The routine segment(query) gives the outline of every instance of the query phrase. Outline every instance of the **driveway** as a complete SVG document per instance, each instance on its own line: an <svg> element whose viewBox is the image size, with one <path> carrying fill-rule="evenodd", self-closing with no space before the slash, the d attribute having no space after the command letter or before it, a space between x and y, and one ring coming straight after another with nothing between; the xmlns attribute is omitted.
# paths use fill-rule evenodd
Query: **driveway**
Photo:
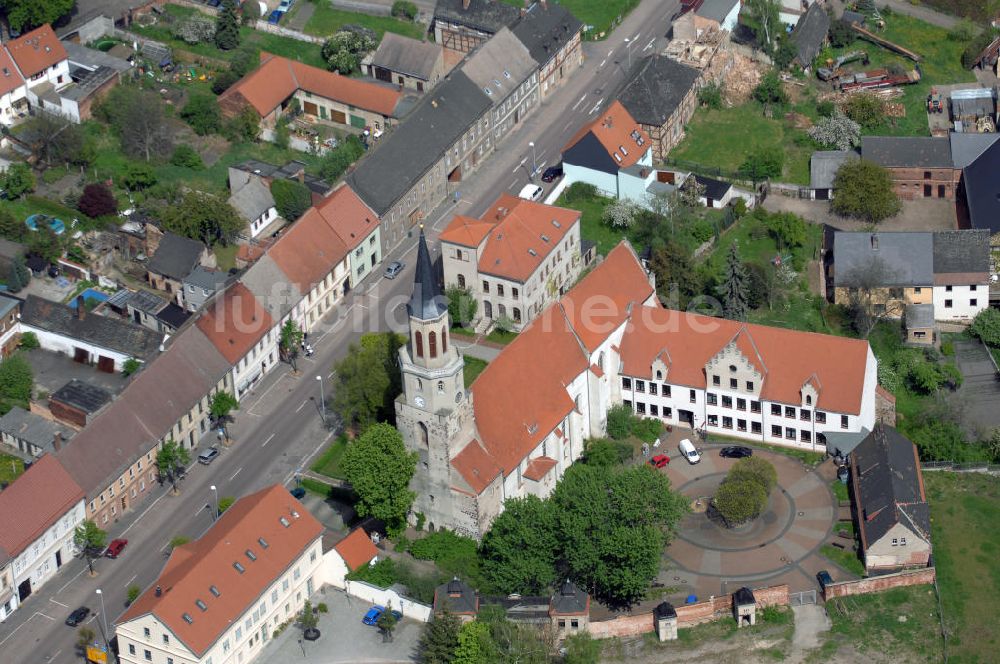
<svg viewBox="0 0 1000 664"><path fill-rule="evenodd" d="M922 199L912 201L904 200L899 214L878 224L879 231L922 231L953 230L957 228L957 218L954 203L945 200L933 199ZM843 231L851 231L866 230L866 224L856 220L843 218L830 212L830 202L794 198L773 193L762 203L765 209L772 212L792 212L811 222L826 224Z"/></svg>
<svg viewBox="0 0 1000 664"><path fill-rule="evenodd" d="M963 427L967 433L977 438L1000 426L1000 409L996 408L1000 401L1000 383L989 353L978 340L957 339L955 343L956 363L963 376L963 383L959 391L959 403L963 404L960 414Z"/></svg>
<svg viewBox="0 0 1000 664"><path fill-rule="evenodd" d="M423 629L423 623L405 617L396 625L391 642L384 642L378 628L362 624L362 616L373 605L363 600L352 597L337 589L327 586L311 598L314 607L320 603L327 603L329 613L320 614L318 627L322 635L319 640L312 642L300 641L301 630L292 624L280 635L269 642L258 658L258 662L301 662L308 664L400 663L416 661L418 642Z"/></svg>

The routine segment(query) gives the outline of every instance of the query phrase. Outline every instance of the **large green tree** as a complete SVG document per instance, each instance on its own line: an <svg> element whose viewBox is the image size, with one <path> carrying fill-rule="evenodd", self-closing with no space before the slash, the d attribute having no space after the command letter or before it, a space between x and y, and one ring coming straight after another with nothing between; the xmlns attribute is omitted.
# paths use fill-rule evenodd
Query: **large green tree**
<svg viewBox="0 0 1000 664"><path fill-rule="evenodd" d="M725 317L732 320L745 321L749 310L748 302L749 278L747 271L739 255L737 244L734 240L731 244L727 257L723 281L719 288Z"/></svg>
<svg viewBox="0 0 1000 664"><path fill-rule="evenodd" d="M401 376L398 365L398 349L405 342L405 338L395 333L364 334L359 345L352 344L346 356L334 366L335 378L333 408L345 426L361 431L376 420L394 421L394 401L402 388Z"/></svg>
<svg viewBox="0 0 1000 664"><path fill-rule="evenodd" d="M754 32L758 44L766 53L771 53L781 30L781 24L779 18L780 3L776 0L745 0L743 4L743 12L745 20Z"/></svg>
<svg viewBox="0 0 1000 664"><path fill-rule="evenodd" d="M991 307L983 310L976 315L969 329L970 333L979 338L988 345L996 347L1000 347L1000 311Z"/></svg>
<svg viewBox="0 0 1000 664"><path fill-rule="evenodd" d="M294 371L297 371L296 361L304 336L303 332L295 320L290 318L281 328L279 338L279 348L280 358L290 363Z"/></svg>
<svg viewBox="0 0 1000 664"><path fill-rule="evenodd" d="M550 504L532 495L506 501L503 512L497 517L483 539L480 551L483 573L502 593L541 594L556 580L555 567L558 545L555 523L555 515Z"/></svg>
<svg viewBox="0 0 1000 664"><path fill-rule="evenodd" d="M894 191L891 175L886 168L864 159L845 162L838 170L834 180L834 189L835 195L831 203L831 209L838 215L856 218L870 224L875 224L898 213L901 208L900 200Z"/></svg>
<svg viewBox="0 0 1000 664"><path fill-rule="evenodd" d="M209 246L217 242L229 244L246 225L244 221L227 201L215 195L199 191L187 191L179 203L166 207L162 212L162 222L165 229L180 235L201 241Z"/></svg>
<svg viewBox="0 0 1000 664"><path fill-rule="evenodd" d="M475 318L478 307L478 303L471 291L467 288L456 286L451 286L446 291L446 295L448 299L448 306L449 316L453 325L459 325L463 327L469 327Z"/></svg>
<svg viewBox="0 0 1000 664"><path fill-rule="evenodd" d="M73 538L74 544L81 552L84 557L86 558L91 576L95 574L93 563L94 558L100 557L106 545L107 539L107 533L99 528L92 520L85 520L75 529Z"/></svg>
<svg viewBox="0 0 1000 664"><path fill-rule="evenodd" d="M191 460L190 453L184 446L169 438L161 446L156 455L156 465L161 478L170 482L174 493L178 493L177 481Z"/></svg>
<svg viewBox="0 0 1000 664"><path fill-rule="evenodd" d="M418 657L421 664L449 664L453 661L459 641L460 619L446 608L434 616L433 620L425 624L419 643L419 653Z"/></svg>
<svg viewBox="0 0 1000 664"><path fill-rule="evenodd" d="M229 437L228 424L232 419L231 415L232 411L238 409L239 403L236 397L231 393L227 391L217 391L212 397L210 402L209 413L212 420L215 426L222 429L227 441Z"/></svg>
<svg viewBox="0 0 1000 664"><path fill-rule="evenodd" d="M197 135L203 136L219 132L222 127L222 120L220 108L215 97L207 94L196 94L191 96L181 111L180 115L182 119L190 125Z"/></svg>
<svg viewBox="0 0 1000 664"><path fill-rule="evenodd" d="M692 298L700 293L700 283L691 258L691 252L681 243L670 238L654 247L650 266L656 276L656 283L658 294L670 308L685 309Z"/></svg>
<svg viewBox="0 0 1000 664"><path fill-rule="evenodd" d="M27 410L30 402L33 388L33 369L23 354L16 353L0 361L0 409L4 413L8 412L14 405L19 406Z"/></svg>
<svg viewBox="0 0 1000 664"><path fill-rule="evenodd" d="M23 32L53 22L71 12L75 4L75 0L0 0L0 5L6 12L7 21L11 28Z"/></svg>
<svg viewBox="0 0 1000 664"><path fill-rule="evenodd" d="M312 204L312 196L310 190L303 184L296 180L282 179L277 179L272 182L270 189L278 212L285 220L292 222L298 219Z"/></svg>
<svg viewBox="0 0 1000 664"><path fill-rule="evenodd" d="M408 487L416 467L417 454L406 450L401 434L391 424L377 423L371 426L346 449L341 465L342 471L358 497L355 507L359 516L370 516L383 521L390 532L400 532L405 526L406 515L416 495Z"/></svg>
<svg viewBox="0 0 1000 664"><path fill-rule="evenodd" d="M119 137L123 150L130 156L149 161L170 155L173 148L173 134L167 124L162 101L158 94L133 85L119 85L108 94L98 107L97 114L108 123Z"/></svg>
<svg viewBox="0 0 1000 664"><path fill-rule="evenodd" d="M40 163L47 166L63 163L75 165L87 165L95 158L96 152L93 140L87 136L82 126L75 124L60 116L43 112L39 112L24 123L21 135L30 145L33 152L38 158Z"/></svg>
<svg viewBox="0 0 1000 664"><path fill-rule="evenodd" d="M759 457L750 457L739 460L731 467L712 500L712 505L716 512L731 526L740 525L758 517L766 507L770 493L777 484L777 474L773 465Z"/></svg>
<svg viewBox="0 0 1000 664"><path fill-rule="evenodd" d="M236 0L223 0L222 6L217 18L214 39L216 46L222 50L231 50L238 47L240 43L240 21L236 7L237 5Z"/></svg>
<svg viewBox="0 0 1000 664"><path fill-rule="evenodd" d="M769 214L763 213L766 217L764 223L769 233L777 242L779 250L783 251L804 245L807 239L806 222L799 216L789 212L776 212Z"/></svg>
<svg viewBox="0 0 1000 664"><path fill-rule="evenodd" d="M36 186L36 181L34 173L28 164L21 162L17 162L10 165L7 170L0 179L7 196L11 199L16 199L26 194L34 191Z"/></svg>

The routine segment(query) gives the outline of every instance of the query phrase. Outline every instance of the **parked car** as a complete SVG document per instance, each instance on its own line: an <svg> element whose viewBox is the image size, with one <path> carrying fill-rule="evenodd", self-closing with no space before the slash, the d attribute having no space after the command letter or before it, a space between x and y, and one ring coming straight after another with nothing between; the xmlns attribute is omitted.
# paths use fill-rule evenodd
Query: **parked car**
<svg viewBox="0 0 1000 664"><path fill-rule="evenodd" d="M214 447L209 448L198 455L198 461L200 464L207 465L211 464L220 453L218 449Z"/></svg>
<svg viewBox="0 0 1000 664"><path fill-rule="evenodd" d="M562 164L558 164L547 168L543 173L542 177L542 181L548 183L555 181L557 179L562 177L564 173Z"/></svg>
<svg viewBox="0 0 1000 664"><path fill-rule="evenodd" d="M306 490L301 487L296 487L290 490L291 495L298 500L302 500L306 494Z"/></svg>
<svg viewBox="0 0 1000 664"><path fill-rule="evenodd" d="M683 439L680 443L678 448L681 455L683 457L692 465L700 462L700 454L689 439Z"/></svg>
<svg viewBox="0 0 1000 664"><path fill-rule="evenodd" d="M280 21L282 17L283 13L277 9L272 11L268 17L267 22L270 24L277 25Z"/></svg>
<svg viewBox="0 0 1000 664"><path fill-rule="evenodd" d="M753 452L751 448L744 446L728 446L720 449L720 456L726 458L734 458L738 459L752 456Z"/></svg>
<svg viewBox="0 0 1000 664"><path fill-rule="evenodd" d="M386 268L384 274L385 278L390 279L394 279L400 273L404 266L403 262L397 261L392 261Z"/></svg>
<svg viewBox="0 0 1000 664"><path fill-rule="evenodd" d="M114 539L107 548L104 555L109 558L116 559L123 551L128 543L128 539Z"/></svg>
<svg viewBox="0 0 1000 664"><path fill-rule="evenodd" d="M64 623L68 626L75 627L81 624L90 615L90 608L82 606L73 611L67 618Z"/></svg>
<svg viewBox="0 0 1000 664"><path fill-rule="evenodd" d="M522 199L532 201L536 201L540 199L543 193L543 190L541 186L529 183L523 187L518 195Z"/></svg>
<svg viewBox="0 0 1000 664"><path fill-rule="evenodd" d="M821 589L825 590L826 586L834 582L830 574L827 570L822 570L817 573L816 577Z"/></svg>
<svg viewBox="0 0 1000 664"><path fill-rule="evenodd" d="M385 610L385 607L380 605L375 605L367 611L363 618L363 623L367 625L376 625L379 618ZM396 610L392 610L392 615L398 620L402 619L402 614Z"/></svg>
<svg viewBox="0 0 1000 664"><path fill-rule="evenodd" d="M669 456L665 454L661 454L653 457L647 462L655 468L662 468L669 464L670 460Z"/></svg>

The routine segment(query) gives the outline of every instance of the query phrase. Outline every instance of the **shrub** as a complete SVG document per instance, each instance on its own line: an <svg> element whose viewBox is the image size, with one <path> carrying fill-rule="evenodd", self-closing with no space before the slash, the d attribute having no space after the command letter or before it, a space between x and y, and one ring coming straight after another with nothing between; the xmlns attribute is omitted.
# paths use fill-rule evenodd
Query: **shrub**
<svg viewBox="0 0 1000 664"><path fill-rule="evenodd" d="M137 585L132 585L128 586L127 593L127 604L130 605L138 598L141 593L141 588Z"/></svg>
<svg viewBox="0 0 1000 664"><path fill-rule="evenodd" d="M784 89L777 71L772 69L765 74L758 85L753 92L753 98L759 102L766 105L785 105L788 101L788 96Z"/></svg>
<svg viewBox="0 0 1000 664"><path fill-rule="evenodd" d="M397 0L392 4L391 11L391 16L412 21L417 17L418 9L414 3L407 0Z"/></svg>
<svg viewBox="0 0 1000 664"><path fill-rule="evenodd" d="M607 417L607 433L612 439L621 440L628 437L632 432L635 418L630 407L623 404L614 406L608 410Z"/></svg>
<svg viewBox="0 0 1000 664"><path fill-rule="evenodd" d="M855 40L856 34L848 22L841 19L831 22L828 34L831 46L835 48L841 48L849 45Z"/></svg>
<svg viewBox="0 0 1000 664"><path fill-rule="evenodd" d="M862 126L869 129L877 127L884 121L885 102L880 96L867 92L850 95L843 107L844 113L852 120Z"/></svg>
<svg viewBox="0 0 1000 664"><path fill-rule="evenodd" d="M197 134L202 136L217 132L222 128L222 119L218 104L215 98L204 94L198 94L191 97L180 113L181 118L187 122Z"/></svg>
<svg viewBox="0 0 1000 664"><path fill-rule="evenodd" d="M133 191L145 189L155 184L157 180L156 174L148 164L140 164L134 163L129 165L121 180L125 187Z"/></svg>
<svg viewBox="0 0 1000 664"><path fill-rule="evenodd" d="M638 418L638 421L634 422L632 430L634 435L642 441L650 444L656 441L659 437L663 430L663 424L658 419L648 418Z"/></svg>
<svg viewBox="0 0 1000 664"><path fill-rule="evenodd" d="M941 352L943 356L949 357L954 356L955 352L954 345L952 341L948 340L949 341L943 341L941 345Z"/></svg>
<svg viewBox="0 0 1000 664"><path fill-rule="evenodd" d="M316 605L316 611L323 614L328 613L329 609L327 603L321 602Z"/></svg>
<svg viewBox="0 0 1000 664"><path fill-rule="evenodd" d="M723 104L722 91L720 85L714 82L705 85L698 91L698 101L703 106L712 109L721 109Z"/></svg>
<svg viewBox="0 0 1000 664"><path fill-rule="evenodd" d="M21 334L19 345L20 347L27 350L36 349L40 347L40 344L36 334L31 331L26 331Z"/></svg>
<svg viewBox="0 0 1000 664"><path fill-rule="evenodd" d="M725 481L743 479L758 482L767 494L777 485L777 475L775 467L763 458L751 456L740 460L732 466Z"/></svg>
<svg viewBox="0 0 1000 664"><path fill-rule="evenodd" d="M825 101L818 102L816 106L818 114L822 117L829 117L833 116L836 110L835 104L829 100L823 100Z"/></svg>
<svg viewBox="0 0 1000 664"><path fill-rule="evenodd" d="M220 95L232 86L240 77L236 72L230 69L221 72L216 75L212 83L211 88L212 92L217 95Z"/></svg>
<svg viewBox="0 0 1000 664"><path fill-rule="evenodd" d="M598 196L598 190L594 184L583 182L575 182L568 186L564 193L567 202L573 203L574 202L589 200Z"/></svg>
<svg viewBox="0 0 1000 664"><path fill-rule="evenodd" d="M309 189L303 184L296 180L276 179L271 183L271 191L278 213L285 219L290 222L297 220L312 204L312 196Z"/></svg>
<svg viewBox="0 0 1000 664"><path fill-rule="evenodd" d="M423 530L426 520L426 515L421 512L417 512L416 517L415 530L419 532Z"/></svg>
<svg viewBox="0 0 1000 664"><path fill-rule="evenodd" d="M765 146L749 154L740 167L740 173L749 179L756 181L780 177L783 171L784 157L784 150L779 146Z"/></svg>
<svg viewBox="0 0 1000 664"><path fill-rule="evenodd" d="M117 201L109 188L104 183L93 183L86 186L80 199L78 206L79 211L88 216L94 218L107 215L113 215L117 213Z"/></svg>
<svg viewBox="0 0 1000 664"><path fill-rule="evenodd" d="M141 366L140 362L134 358L129 358L123 363L122 374L123 376L127 377L133 374L138 371Z"/></svg>
<svg viewBox="0 0 1000 664"><path fill-rule="evenodd" d="M604 438L598 438L586 441L584 451L584 461L587 465L608 467L626 463L631 460L634 455L634 448L627 442L623 441L611 440Z"/></svg>
<svg viewBox="0 0 1000 664"><path fill-rule="evenodd" d="M197 151L189 145L181 144L176 147L173 152L170 159L170 163L175 166L184 167L199 171L204 169L204 163L201 157Z"/></svg>
<svg viewBox="0 0 1000 664"><path fill-rule="evenodd" d="M16 199L27 193L34 192L36 184L35 175L28 164L22 162L18 162L9 166L5 174L0 177L7 195L11 199Z"/></svg>
<svg viewBox="0 0 1000 664"><path fill-rule="evenodd" d="M980 339L985 343L991 346L1000 347L1000 311L991 307L983 310L975 317L969 330L972 335Z"/></svg>
<svg viewBox="0 0 1000 664"><path fill-rule="evenodd" d="M839 113L823 119L807 131L808 135L813 139L825 147L831 147L840 150L848 150L859 143L861 128L857 122Z"/></svg>
<svg viewBox="0 0 1000 664"><path fill-rule="evenodd" d="M335 181L346 171L348 167L363 155L365 151L364 145L357 136L353 135L342 141L337 147L327 152L320 165L319 169L321 177L330 181Z"/></svg>

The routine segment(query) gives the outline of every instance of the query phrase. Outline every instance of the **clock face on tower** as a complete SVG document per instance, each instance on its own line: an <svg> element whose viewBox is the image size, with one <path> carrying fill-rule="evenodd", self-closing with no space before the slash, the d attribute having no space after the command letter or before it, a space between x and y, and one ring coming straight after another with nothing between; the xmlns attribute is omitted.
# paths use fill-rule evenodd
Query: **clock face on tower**
<svg viewBox="0 0 1000 664"><path fill-rule="evenodd" d="M415 406L419 408L423 408L425 404L425 401L423 397L419 395L418 395L414 397L414 402Z"/></svg>

